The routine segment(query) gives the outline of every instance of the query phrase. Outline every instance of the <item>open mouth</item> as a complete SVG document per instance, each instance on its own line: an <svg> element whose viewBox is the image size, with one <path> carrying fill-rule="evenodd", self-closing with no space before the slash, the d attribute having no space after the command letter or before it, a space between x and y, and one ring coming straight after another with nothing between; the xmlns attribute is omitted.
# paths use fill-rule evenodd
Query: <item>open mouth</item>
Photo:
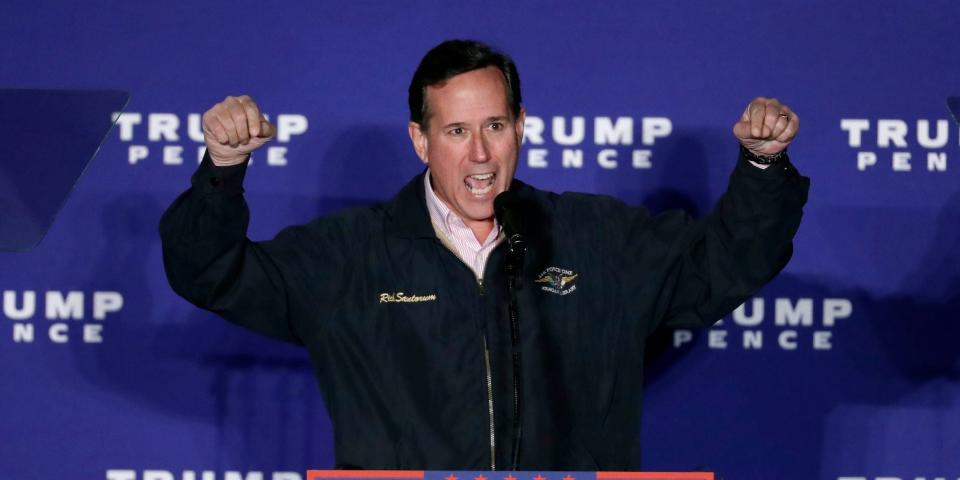
<svg viewBox="0 0 960 480"><path fill-rule="evenodd" d="M476 196L482 196L492 191L496 182L496 173L487 173L485 174L480 174L467 176L464 180L464 184L470 193Z"/></svg>

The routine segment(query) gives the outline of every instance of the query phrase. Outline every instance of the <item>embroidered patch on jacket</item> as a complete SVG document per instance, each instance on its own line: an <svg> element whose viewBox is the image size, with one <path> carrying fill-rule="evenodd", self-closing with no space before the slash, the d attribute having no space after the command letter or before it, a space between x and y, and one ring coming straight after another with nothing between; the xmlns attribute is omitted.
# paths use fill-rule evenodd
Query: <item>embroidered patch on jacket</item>
<svg viewBox="0 0 960 480"><path fill-rule="evenodd" d="M435 301L437 300L436 294L422 295L411 295L403 292L389 293L384 292L379 294L379 303L415 303Z"/></svg>
<svg viewBox="0 0 960 480"><path fill-rule="evenodd" d="M570 270L551 266L541 272L535 280L535 283L541 284L541 290L560 295L566 295L576 291L576 280L579 274Z"/></svg>

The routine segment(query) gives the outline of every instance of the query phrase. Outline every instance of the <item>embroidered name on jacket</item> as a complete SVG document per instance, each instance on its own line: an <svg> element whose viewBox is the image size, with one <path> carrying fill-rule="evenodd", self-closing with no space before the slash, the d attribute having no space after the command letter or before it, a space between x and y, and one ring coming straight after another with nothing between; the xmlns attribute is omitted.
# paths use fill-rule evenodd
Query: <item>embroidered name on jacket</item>
<svg viewBox="0 0 960 480"><path fill-rule="evenodd" d="M549 267L541 272L535 280L535 283L541 284L541 290L560 295L566 295L572 293L577 290L576 281L579 274L567 269L556 267Z"/></svg>
<svg viewBox="0 0 960 480"><path fill-rule="evenodd" d="M410 295L403 292L398 292L396 293L380 293L379 299L379 303L414 303L436 301L437 298L435 294L423 295Z"/></svg>

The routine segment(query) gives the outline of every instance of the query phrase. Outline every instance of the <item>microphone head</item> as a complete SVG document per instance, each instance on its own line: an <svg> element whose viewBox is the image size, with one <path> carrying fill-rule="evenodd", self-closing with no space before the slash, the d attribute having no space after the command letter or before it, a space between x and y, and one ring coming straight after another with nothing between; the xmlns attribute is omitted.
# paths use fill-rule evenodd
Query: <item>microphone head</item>
<svg viewBox="0 0 960 480"><path fill-rule="evenodd" d="M516 195L508 190L497 196L494 200L494 211L496 218L505 234L509 246L507 266L507 271L515 273L522 269L524 254L526 250L526 243L521 225L521 207L520 202Z"/></svg>

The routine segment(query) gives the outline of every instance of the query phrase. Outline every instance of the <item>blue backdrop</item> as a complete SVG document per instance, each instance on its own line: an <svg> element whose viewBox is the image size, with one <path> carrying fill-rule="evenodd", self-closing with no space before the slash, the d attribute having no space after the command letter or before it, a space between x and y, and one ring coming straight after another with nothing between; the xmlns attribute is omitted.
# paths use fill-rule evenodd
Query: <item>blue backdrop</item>
<svg viewBox="0 0 960 480"><path fill-rule="evenodd" d="M157 227L160 213L188 183L200 150L199 114L228 94L250 94L280 127L280 137L255 156L246 181L253 239L268 239L281 228L339 208L387 199L422 167L406 139L406 86L422 54L444 38L469 37L487 40L512 54L520 67L529 122L517 177L542 188L608 193L655 210L681 206L701 215L722 190L737 153L730 127L752 97L776 96L798 112L803 123L790 155L813 184L792 262L774 282L711 330L666 332L657 339L648 368L643 453L648 470L712 469L726 479L960 479L960 259L954 250L960 241L960 132L943 105L946 96L960 93L960 45L956 42L960 3L948 0L809 1L487 2L481 4L426 2L7 2L0 5L0 87L129 89L131 102L40 247L27 254L0 254L0 479L90 478L151 480L300 479L304 469L332 467L331 429L304 351L238 329L174 296L163 275Z"/></svg>

